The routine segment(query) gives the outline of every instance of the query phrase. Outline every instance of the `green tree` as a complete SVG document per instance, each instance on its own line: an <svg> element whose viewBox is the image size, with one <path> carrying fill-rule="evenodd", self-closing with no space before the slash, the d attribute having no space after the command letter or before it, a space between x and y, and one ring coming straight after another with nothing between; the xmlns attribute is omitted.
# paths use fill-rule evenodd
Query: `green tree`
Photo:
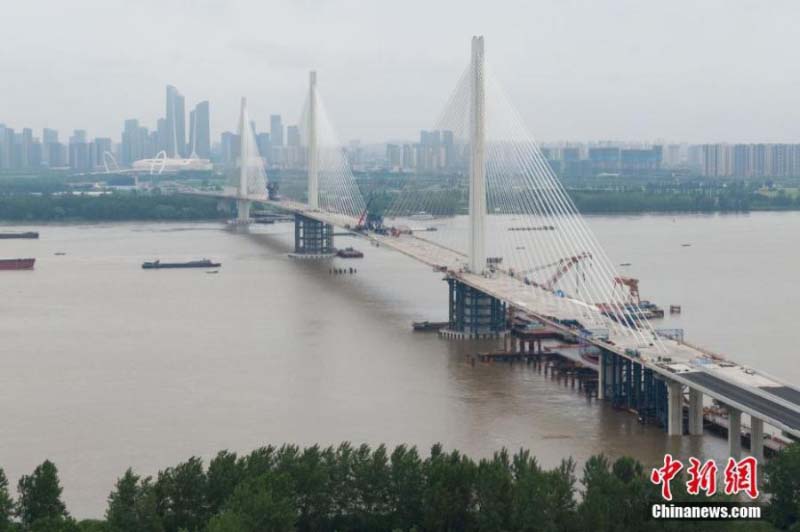
<svg viewBox="0 0 800 532"><path fill-rule="evenodd" d="M129 469L117 482L115 488L108 497L108 507L106 513L107 526L110 532L160 532L164 530L156 510L154 490L149 477L143 480Z"/></svg>
<svg viewBox="0 0 800 532"><path fill-rule="evenodd" d="M207 478L203 468L202 460L197 457L192 457L187 461L159 473L155 485L156 507L166 532L177 532L183 528L191 532L195 532L203 529L210 515L206 496L207 488Z"/></svg>
<svg viewBox="0 0 800 532"><path fill-rule="evenodd" d="M772 524L781 529L794 528L800 520L800 444L793 443L770 460L765 466L766 480L764 489L770 496L766 511L767 517Z"/></svg>
<svg viewBox="0 0 800 532"><path fill-rule="evenodd" d="M291 487L291 481L285 473L267 473L257 478L248 479L239 485L226 505L226 510L209 521L208 532L284 532L294 530L296 525L298 513Z"/></svg>
<svg viewBox="0 0 800 532"><path fill-rule="evenodd" d="M430 457L425 461L426 479L423 502L424 520L423 526L427 530L438 530L447 531L466 530L472 527L474 508L474 486L476 466L472 460L455 450L448 454L444 453L440 444L435 444L432 449Z"/></svg>
<svg viewBox="0 0 800 532"><path fill-rule="evenodd" d="M210 514L214 514L218 513L228 499L234 492L237 486L243 479L245 467L245 462L237 460L237 454L226 451L221 451L210 461L207 476L207 495Z"/></svg>
<svg viewBox="0 0 800 532"><path fill-rule="evenodd" d="M9 532L12 528L12 520L14 512L14 504L8 489L8 481L4 471L0 467L0 532Z"/></svg>
<svg viewBox="0 0 800 532"><path fill-rule="evenodd" d="M33 474L24 476L19 480L18 487L19 495L17 505L17 515L25 526L30 527L38 520L48 520L52 527L56 521L67 519L68 515L66 508L61 499L62 488L59 481L57 467L47 459L34 470Z"/></svg>

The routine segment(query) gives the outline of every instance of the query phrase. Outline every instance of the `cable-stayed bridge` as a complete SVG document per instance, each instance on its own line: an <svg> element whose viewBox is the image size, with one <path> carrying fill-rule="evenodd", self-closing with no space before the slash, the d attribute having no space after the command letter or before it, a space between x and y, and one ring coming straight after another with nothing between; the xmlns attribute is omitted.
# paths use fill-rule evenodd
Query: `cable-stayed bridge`
<svg viewBox="0 0 800 532"><path fill-rule="evenodd" d="M763 458L764 423L800 438L800 389L754 369L740 366L704 349L655 331L642 310L624 290L625 282L569 198L484 59L483 37L474 37L471 60L438 120L437 129L453 136L447 145L468 155L469 167L462 177L433 178L420 182L411 177L386 211L382 229L363 224L367 206L351 172L317 90L317 76L312 71L301 123L301 136L307 152L307 178L301 193L287 199L267 195L267 180L243 100L240 121L240 165L224 193L191 192L235 200L240 224L248 223L251 203L260 202L295 215L295 257L318 259L333 255L333 227L343 228L445 273L449 287L449 336L498 337L506 334L509 313L522 314L539 324L593 348L598 356L582 363L598 372L598 397L634 411L656 413L671 436L684 434L684 408L688 406L688 434L702 435L704 395L723 403L728 413L730 455L740 455L742 412L750 418L751 453ZM437 231L414 231L414 226L426 220L436 223ZM466 200L468 213L459 213L459 198Z"/></svg>

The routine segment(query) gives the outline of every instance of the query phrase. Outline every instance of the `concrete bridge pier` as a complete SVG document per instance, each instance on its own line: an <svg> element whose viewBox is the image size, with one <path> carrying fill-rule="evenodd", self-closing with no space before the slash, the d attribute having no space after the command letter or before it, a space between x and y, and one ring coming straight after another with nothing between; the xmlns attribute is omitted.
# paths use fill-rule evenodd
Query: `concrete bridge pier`
<svg viewBox="0 0 800 532"><path fill-rule="evenodd" d="M681 436L683 433L683 385L675 381L667 381L668 399L668 405L667 432L669 436Z"/></svg>
<svg viewBox="0 0 800 532"><path fill-rule="evenodd" d="M329 258L335 255L335 249L333 245L333 226L299 214L295 214L294 229L295 227L295 251L289 255L294 258L307 259L322 259Z"/></svg>
<svg viewBox="0 0 800 532"><path fill-rule="evenodd" d="M750 448L751 454L754 457L760 462L762 462L764 458L764 437L763 420L751 416Z"/></svg>
<svg viewBox="0 0 800 532"><path fill-rule="evenodd" d="M689 435L703 435L703 395L701 391L690 388L689 391Z"/></svg>
<svg viewBox="0 0 800 532"><path fill-rule="evenodd" d="M480 291L450 276L447 280L449 287L449 325L444 335L454 338L496 338L504 336L508 333L506 325L506 303ZM522 344L520 338L516 338L511 341L512 347L515 353L521 353Z"/></svg>
<svg viewBox="0 0 800 532"><path fill-rule="evenodd" d="M237 217L237 223L245 223L249 222L250 218L250 213L252 202L248 200L244 199L236 199Z"/></svg>
<svg viewBox="0 0 800 532"><path fill-rule="evenodd" d="M730 456L737 460L741 457L741 411L730 406L726 406L728 414L728 420L729 424L728 431L728 438L729 456Z"/></svg>

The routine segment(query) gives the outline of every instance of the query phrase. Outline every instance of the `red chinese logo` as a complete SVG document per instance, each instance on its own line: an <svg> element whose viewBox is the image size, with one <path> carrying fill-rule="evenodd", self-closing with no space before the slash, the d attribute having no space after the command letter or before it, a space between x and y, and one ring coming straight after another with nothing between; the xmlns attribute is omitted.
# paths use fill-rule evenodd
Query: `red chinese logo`
<svg viewBox="0 0 800 532"><path fill-rule="evenodd" d="M701 465L701 461L694 457L689 457L690 465L687 470L690 479L687 482L687 492L692 495L697 495L702 489L708 497L716 494L716 483L717 467L715 461L710 459Z"/></svg>
<svg viewBox="0 0 800 532"><path fill-rule="evenodd" d="M744 492L752 499L757 498L759 494L757 484L757 460L752 457L747 457L737 462L734 458L729 458L728 462L724 470L725 484L724 490L726 494L732 495Z"/></svg>
<svg viewBox="0 0 800 532"><path fill-rule="evenodd" d="M666 500L672 500L672 496L670 482L683 467L681 462L672 458L671 454L666 454L664 458L664 465L660 468L652 470L650 479L653 484L661 484L662 497Z"/></svg>
<svg viewBox="0 0 800 532"><path fill-rule="evenodd" d="M738 461L733 458L728 459L724 472L724 493L728 495L736 495L743 492L753 499L757 498L759 494L757 483L757 460L753 457L747 457ZM694 457L689 457L689 466L686 470L688 477L686 484L688 495L698 495L702 491L707 497L716 494L718 469L714 460L710 459L704 462ZM680 460L676 460L669 454L665 454L663 467L652 469L650 477L651 482L656 485L660 485L663 499L668 501L672 500L671 482L683 468L683 464Z"/></svg>

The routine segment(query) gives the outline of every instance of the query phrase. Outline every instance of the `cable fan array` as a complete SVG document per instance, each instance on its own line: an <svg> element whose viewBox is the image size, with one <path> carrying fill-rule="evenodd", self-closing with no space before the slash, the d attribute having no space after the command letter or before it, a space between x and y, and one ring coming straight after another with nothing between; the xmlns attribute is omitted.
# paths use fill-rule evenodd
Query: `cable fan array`
<svg viewBox="0 0 800 532"><path fill-rule="evenodd" d="M529 290L555 297L560 305L570 310L592 326L612 329L620 334L631 335L641 344L660 343L642 311L620 287L619 277L607 255L579 213L487 64L485 71L486 168L486 250L489 263L505 274L520 280L520 290ZM469 193L468 170L460 171L434 171L409 178L386 212L387 224L406 228L418 237L439 245L444 256L447 250L454 250L465 256L468 252L469 227L467 210ZM433 154L444 158L448 151L462 157L469 152L471 85L472 72L469 66L460 78L436 124L439 145L433 144ZM447 163L439 159L433 166L445 167ZM452 146L440 140L452 138Z"/></svg>

